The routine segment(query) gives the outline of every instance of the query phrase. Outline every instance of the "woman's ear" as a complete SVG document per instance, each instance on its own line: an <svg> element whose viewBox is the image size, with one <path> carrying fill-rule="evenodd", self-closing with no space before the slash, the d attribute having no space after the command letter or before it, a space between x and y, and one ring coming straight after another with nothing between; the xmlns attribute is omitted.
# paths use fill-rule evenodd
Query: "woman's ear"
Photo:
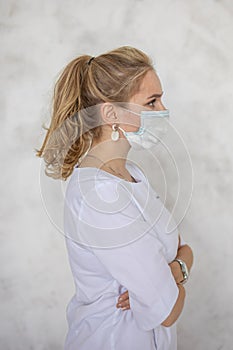
<svg viewBox="0 0 233 350"><path fill-rule="evenodd" d="M116 109L112 103L106 102L107 103L103 103L103 105L101 107L101 114L102 118L106 124L111 124L119 122L118 120L117 113Z"/></svg>

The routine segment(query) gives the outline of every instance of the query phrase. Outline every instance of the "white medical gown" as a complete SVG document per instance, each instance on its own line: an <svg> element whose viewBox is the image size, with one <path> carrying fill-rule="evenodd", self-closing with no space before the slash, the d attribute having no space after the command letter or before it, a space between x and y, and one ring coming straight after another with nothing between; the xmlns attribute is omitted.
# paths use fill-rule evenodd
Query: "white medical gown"
<svg viewBox="0 0 233 350"><path fill-rule="evenodd" d="M177 350L176 322L170 328L160 325L169 315L178 297L179 291L168 264L176 257L178 246L178 231L174 221L157 194L152 188L141 169L131 162L127 161L125 166L137 182L133 183L121 179L102 170L90 167L74 169L65 193L64 220L64 228L66 244L71 268L75 284L76 290L67 307L68 331L65 342L65 350ZM128 289L130 304L130 310L124 310L116 307L119 295ZM186 243L181 236L181 246Z"/></svg>

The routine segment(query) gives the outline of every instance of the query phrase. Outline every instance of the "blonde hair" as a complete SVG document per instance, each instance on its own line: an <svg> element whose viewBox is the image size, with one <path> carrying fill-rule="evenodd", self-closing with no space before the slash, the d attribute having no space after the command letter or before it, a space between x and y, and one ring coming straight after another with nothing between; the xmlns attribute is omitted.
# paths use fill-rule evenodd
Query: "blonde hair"
<svg viewBox="0 0 233 350"><path fill-rule="evenodd" d="M44 158L46 164L45 173L52 178L66 180L71 174L75 165L76 165L83 154L87 151L91 138L99 139L103 133L98 118L99 116L81 112L89 109L87 108L105 102L127 102L138 91L140 83L144 76L149 71L154 69L151 59L143 52L135 48L127 46L124 46L93 58L88 55L83 55L74 59L66 66L55 84L52 105L52 116L49 128L43 127L47 132L41 148L37 150L36 156Z"/></svg>

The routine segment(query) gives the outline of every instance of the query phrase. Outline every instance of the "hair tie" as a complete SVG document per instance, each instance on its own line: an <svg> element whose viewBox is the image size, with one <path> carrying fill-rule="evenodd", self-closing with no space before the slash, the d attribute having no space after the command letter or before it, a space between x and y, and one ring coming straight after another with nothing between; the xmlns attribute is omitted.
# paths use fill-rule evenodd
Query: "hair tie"
<svg viewBox="0 0 233 350"><path fill-rule="evenodd" d="M88 65L90 65L91 61L96 57L93 56L93 58L92 56L88 62Z"/></svg>

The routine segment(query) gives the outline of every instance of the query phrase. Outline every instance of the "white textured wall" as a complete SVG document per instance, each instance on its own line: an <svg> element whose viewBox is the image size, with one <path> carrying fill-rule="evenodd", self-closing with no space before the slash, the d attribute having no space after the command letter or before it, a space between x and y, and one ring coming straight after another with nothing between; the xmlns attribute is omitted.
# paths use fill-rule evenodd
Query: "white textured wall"
<svg viewBox="0 0 233 350"><path fill-rule="evenodd" d="M165 102L172 112L172 117L188 148L192 159L194 174L194 189L191 206L180 227L183 237L193 248L195 260L192 276L186 288L187 294L186 305L178 324L179 350L193 349L228 350L232 348L233 310L232 252L233 244L232 232L233 192L232 180L233 70L233 2L229 0L215 1L159 0L77 1L73 0L63 1L42 0L38 1L20 0L0 1L1 54L0 58L2 87L0 97L1 119L1 208L0 263L1 269L0 348L6 350L46 349L57 350L62 349L66 330L65 308L73 293L73 284L62 236L50 221L42 205L39 182L40 160L34 156L33 147L39 147L42 140L41 123L47 119L52 88L58 72L75 56L85 53L96 55L116 47L128 44L142 49L153 57L165 91ZM52 179L47 188L51 213L56 197ZM149 173L149 160L145 160L145 166L155 185L159 186L156 175ZM172 198L172 186L170 186L170 198ZM179 160L182 168L182 155Z"/></svg>

